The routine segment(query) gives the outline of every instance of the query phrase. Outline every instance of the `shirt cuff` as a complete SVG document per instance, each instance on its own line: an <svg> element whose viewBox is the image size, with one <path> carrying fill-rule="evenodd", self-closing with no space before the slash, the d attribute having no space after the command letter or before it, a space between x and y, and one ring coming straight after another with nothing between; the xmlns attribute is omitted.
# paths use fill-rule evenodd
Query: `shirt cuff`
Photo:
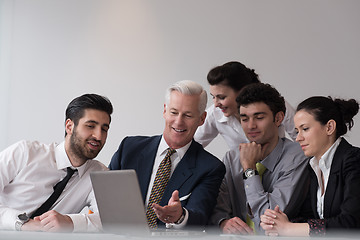
<svg viewBox="0 0 360 240"><path fill-rule="evenodd" d="M229 220L226 218L222 218L218 221L218 225L220 228L221 223L225 220Z"/></svg>
<svg viewBox="0 0 360 240"><path fill-rule="evenodd" d="M21 212L18 210L8 208L3 214L1 217L2 218L0 222L1 222L0 227L0 229L15 230L15 225L18 215L19 215L25 212Z"/></svg>
<svg viewBox="0 0 360 240"><path fill-rule="evenodd" d="M184 207L185 212L185 216L183 221L181 221L183 222L179 224L171 223L166 223L166 228L181 229L185 227L187 223L189 215L188 210L185 208Z"/></svg>
<svg viewBox="0 0 360 240"><path fill-rule="evenodd" d="M100 217L98 213L94 213L92 214L67 214L71 219L73 223L73 232L98 232L102 229Z"/></svg>
<svg viewBox="0 0 360 240"><path fill-rule="evenodd" d="M262 184L261 179L259 175L255 175L245 180L244 181L244 186L246 195L248 198L252 196L256 198L258 198L259 194L260 193L264 191L263 185Z"/></svg>
<svg viewBox="0 0 360 240"><path fill-rule="evenodd" d="M310 230L309 234L311 237L324 236L325 236L326 232L325 224L325 220L323 219L309 219L308 222Z"/></svg>

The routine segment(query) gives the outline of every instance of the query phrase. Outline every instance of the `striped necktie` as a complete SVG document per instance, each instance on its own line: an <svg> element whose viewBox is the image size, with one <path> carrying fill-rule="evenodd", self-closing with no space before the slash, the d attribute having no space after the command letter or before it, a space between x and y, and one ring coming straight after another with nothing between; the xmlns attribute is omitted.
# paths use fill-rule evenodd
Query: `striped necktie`
<svg viewBox="0 0 360 240"><path fill-rule="evenodd" d="M165 157L160 164L156 174L149 199L147 208L146 213L147 218L149 227L152 228L157 228L157 217L152 207L153 203L155 203L159 204L161 200L169 179L171 170L171 155L176 152L174 149L168 148L167 152Z"/></svg>

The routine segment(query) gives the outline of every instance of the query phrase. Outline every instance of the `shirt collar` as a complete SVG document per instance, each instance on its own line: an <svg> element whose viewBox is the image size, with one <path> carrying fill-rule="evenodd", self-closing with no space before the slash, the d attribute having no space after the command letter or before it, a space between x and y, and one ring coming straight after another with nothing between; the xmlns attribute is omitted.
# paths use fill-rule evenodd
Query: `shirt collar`
<svg viewBox="0 0 360 240"><path fill-rule="evenodd" d="M236 119L236 117L232 115L233 116L226 117L223 113L219 108L216 108L217 111L215 113L217 116L217 120L219 123L223 123L227 124L231 126L237 126L239 122L240 123L238 119Z"/></svg>
<svg viewBox="0 0 360 240"><path fill-rule="evenodd" d="M319 161L316 161L316 158L314 157L311 158L310 163L311 167L314 169L315 166L320 166L320 168L324 168L328 170L330 169L333 159L335 152L341 141L341 137L339 137L334 143L321 157Z"/></svg>
<svg viewBox="0 0 360 240"><path fill-rule="evenodd" d="M221 123L225 123L229 121L230 119L224 115L220 108L216 107L213 104L214 109L213 114L214 112L215 118L216 120Z"/></svg>
<svg viewBox="0 0 360 240"><path fill-rule="evenodd" d="M86 162L81 166L76 168L72 166L72 165L66 153L65 148L65 143L64 141L55 147L55 155L57 167L58 170L63 169L67 169L65 168L70 167L73 169L77 169L78 171L79 177L80 177L85 173L86 169L87 162Z"/></svg>
<svg viewBox="0 0 360 240"><path fill-rule="evenodd" d="M229 120L229 118L224 115L220 118L219 119L218 121L221 123L228 122Z"/></svg>
<svg viewBox="0 0 360 240"><path fill-rule="evenodd" d="M161 155L165 155L167 150L169 147L165 140L163 136L162 135L161 140L158 149L158 153L161 157ZM192 142L191 140L189 143L182 147L178 149L175 149L176 151L177 152L173 154L177 154L177 158L178 156L181 160L182 159L186 152L189 148Z"/></svg>
<svg viewBox="0 0 360 240"><path fill-rule="evenodd" d="M282 155L284 143L284 139L280 138L278 138L278 142L276 146L269 155L264 158L261 162L269 171L273 172L274 169L278 162L279 162Z"/></svg>

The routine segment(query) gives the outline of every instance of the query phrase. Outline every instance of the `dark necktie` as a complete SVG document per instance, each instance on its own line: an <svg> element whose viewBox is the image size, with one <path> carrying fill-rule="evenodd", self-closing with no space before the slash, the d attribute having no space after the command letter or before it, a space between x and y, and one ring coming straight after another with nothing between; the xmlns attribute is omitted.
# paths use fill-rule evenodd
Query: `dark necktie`
<svg viewBox="0 0 360 240"><path fill-rule="evenodd" d="M53 187L54 191L50 197L31 215L31 218L42 215L43 213L47 212L59 197L64 189L69 180L72 176L75 171L77 171L75 168L75 170L69 167L67 169L67 174L64 179L59 182Z"/></svg>
<svg viewBox="0 0 360 240"><path fill-rule="evenodd" d="M153 202L159 204L161 200L169 179L171 170L171 155L176 152L174 149L169 148L165 157L160 164L158 169L156 175L152 188L147 207L146 214L148 222L149 227L153 228L157 228L157 217L152 207Z"/></svg>

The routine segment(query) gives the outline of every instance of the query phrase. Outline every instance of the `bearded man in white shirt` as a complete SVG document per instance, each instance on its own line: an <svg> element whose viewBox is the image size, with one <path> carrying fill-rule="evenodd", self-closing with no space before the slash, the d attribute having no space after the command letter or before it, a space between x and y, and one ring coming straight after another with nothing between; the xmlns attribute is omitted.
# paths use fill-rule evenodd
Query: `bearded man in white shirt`
<svg viewBox="0 0 360 240"><path fill-rule="evenodd" d="M21 141L12 145L0 153L0 229L28 231L73 232L98 231L101 227L101 222L99 217L90 179L90 172L108 169L101 162L92 159L96 157L105 144L113 110L111 102L105 97L95 94L85 94L71 101L66 109L65 128L65 140L61 143L44 144L36 141ZM54 186L67 175L69 171L73 172L60 195L49 207L43 207L54 191ZM86 206L95 214L80 213Z"/></svg>

